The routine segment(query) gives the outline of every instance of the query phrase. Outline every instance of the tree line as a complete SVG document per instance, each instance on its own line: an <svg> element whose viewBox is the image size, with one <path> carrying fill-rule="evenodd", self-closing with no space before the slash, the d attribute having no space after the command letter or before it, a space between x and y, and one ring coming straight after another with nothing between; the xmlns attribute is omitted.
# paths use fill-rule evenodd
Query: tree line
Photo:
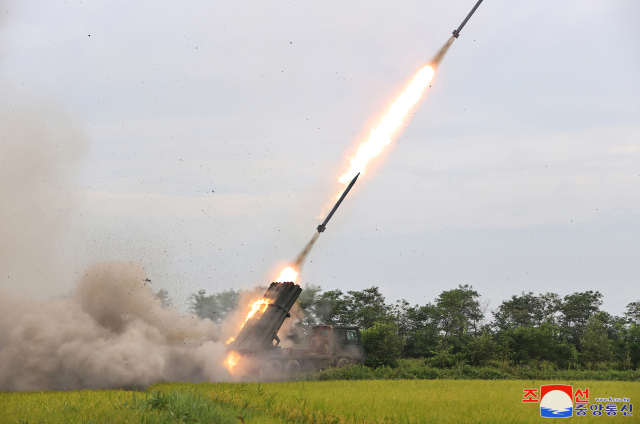
<svg viewBox="0 0 640 424"><path fill-rule="evenodd" d="M298 331L289 337L297 343L305 344L298 334L306 334L315 324L356 325L361 328L369 367L396 366L400 358L424 358L427 365L440 368L449 368L463 364L483 366L496 362L530 366L536 368L629 370L638 368L640 361L640 302L629 303L623 316L614 316L601 309L603 295L597 291L578 292L562 297L554 293L536 295L531 292L513 296L490 311L478 292L468 285L444 291L431 303L424 305L412 305L404 299L390 305L376 286L364 290L343 292L339 290L323 291L319 286L307 285L296 303L305 315L297 324ZM204 318L219 322L239 305L240 291L229 290L208 295L202 290L188 297L191 311Z"/></svg>

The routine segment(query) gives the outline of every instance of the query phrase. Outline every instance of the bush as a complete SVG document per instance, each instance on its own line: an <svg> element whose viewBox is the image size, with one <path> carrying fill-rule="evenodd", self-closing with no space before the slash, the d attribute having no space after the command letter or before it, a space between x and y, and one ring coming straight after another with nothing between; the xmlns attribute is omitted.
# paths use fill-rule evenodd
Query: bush
<svg viewBox="0 0 640 424"><path fill-rule="evenodd" d="M398 361L406 341L398 334L396 325L389 323L381 323L377 322L370 328L362 331L363 346L366 353L365 365L374 368L386 366L394 368L398 365Z"/></svg>

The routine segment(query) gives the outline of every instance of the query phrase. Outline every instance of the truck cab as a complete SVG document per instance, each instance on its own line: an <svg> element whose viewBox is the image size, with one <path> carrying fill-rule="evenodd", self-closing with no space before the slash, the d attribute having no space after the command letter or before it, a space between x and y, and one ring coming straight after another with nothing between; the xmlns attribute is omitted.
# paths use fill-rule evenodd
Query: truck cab
<svg viewBox="0 0 640 424"><path fill-rule="evenodd" d="M359 363L363 362L365 357L361 333L359 327L353 326L318 325L313 327L309 345L309 353L322 356L328 355L332 356L336 359L332 365L340 367L350 362Z"/></svg>

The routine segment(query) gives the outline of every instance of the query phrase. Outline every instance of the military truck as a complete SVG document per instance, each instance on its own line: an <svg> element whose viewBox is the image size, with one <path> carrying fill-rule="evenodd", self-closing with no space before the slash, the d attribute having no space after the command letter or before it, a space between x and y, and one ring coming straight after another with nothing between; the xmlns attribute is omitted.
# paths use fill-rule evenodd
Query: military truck
<svg viewBox="0 0 640 424"><path fill-rule="evenodd" d="M249 319L229 347L243 356L253 358L256 370L268 374L292 373L304 370L320 370L331 366L340 367L350 363L360 363L364 361L365 356L360 329L354 326L318 325L313 327L309 339L309 346L305 348L282 348L277 334L285 319L290 317L290 310L302 291L301 287L292 282L278 283L273 282L263 296L270 301L263 314Z"/></svg>

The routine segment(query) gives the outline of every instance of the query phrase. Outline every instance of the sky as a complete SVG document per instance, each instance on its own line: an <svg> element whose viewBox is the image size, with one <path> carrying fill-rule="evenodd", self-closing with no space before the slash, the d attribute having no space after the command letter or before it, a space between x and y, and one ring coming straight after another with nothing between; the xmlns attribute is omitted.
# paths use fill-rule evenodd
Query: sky
<svg viewBox="0 0 640 424"><path fill-rule="evenodd" d="M64 191L72 194L65 206L48 208L62 224L49 250L62 266L55 273L33 258L2 282L4 291L54 297L72 290L81 271L94 262L117 260L143 264L155 290L164 288L185 310L188 294L267 285L310 239L340 187L337 181L359 144L409 79L437 52L473 6L473 1L229 1L0 1L0 108L12 112L15 105L47 116L48 132L34 142L33 150L45 156L72 138L74 163L65 165ZM299 283L346 291L378 286L390 303L399 299L422 305L460 284L470 284L492 308L522 292L569 294L592 289L603 293L605 310L620 315L629 302L640 300L640 80L640 4L633 0L530 2L484 0L445 57L423 100L392 144L359 180L320 238L301 272ZM4 161L26 172L39 166L26 158L9 155L6 147ZM8 134L13 118L0 119L0 134ZM28 270L40 269L37 281L25 277ZM34 224L19 224L21 233ZM28 246L40 247L38 236Z"/></svg>

